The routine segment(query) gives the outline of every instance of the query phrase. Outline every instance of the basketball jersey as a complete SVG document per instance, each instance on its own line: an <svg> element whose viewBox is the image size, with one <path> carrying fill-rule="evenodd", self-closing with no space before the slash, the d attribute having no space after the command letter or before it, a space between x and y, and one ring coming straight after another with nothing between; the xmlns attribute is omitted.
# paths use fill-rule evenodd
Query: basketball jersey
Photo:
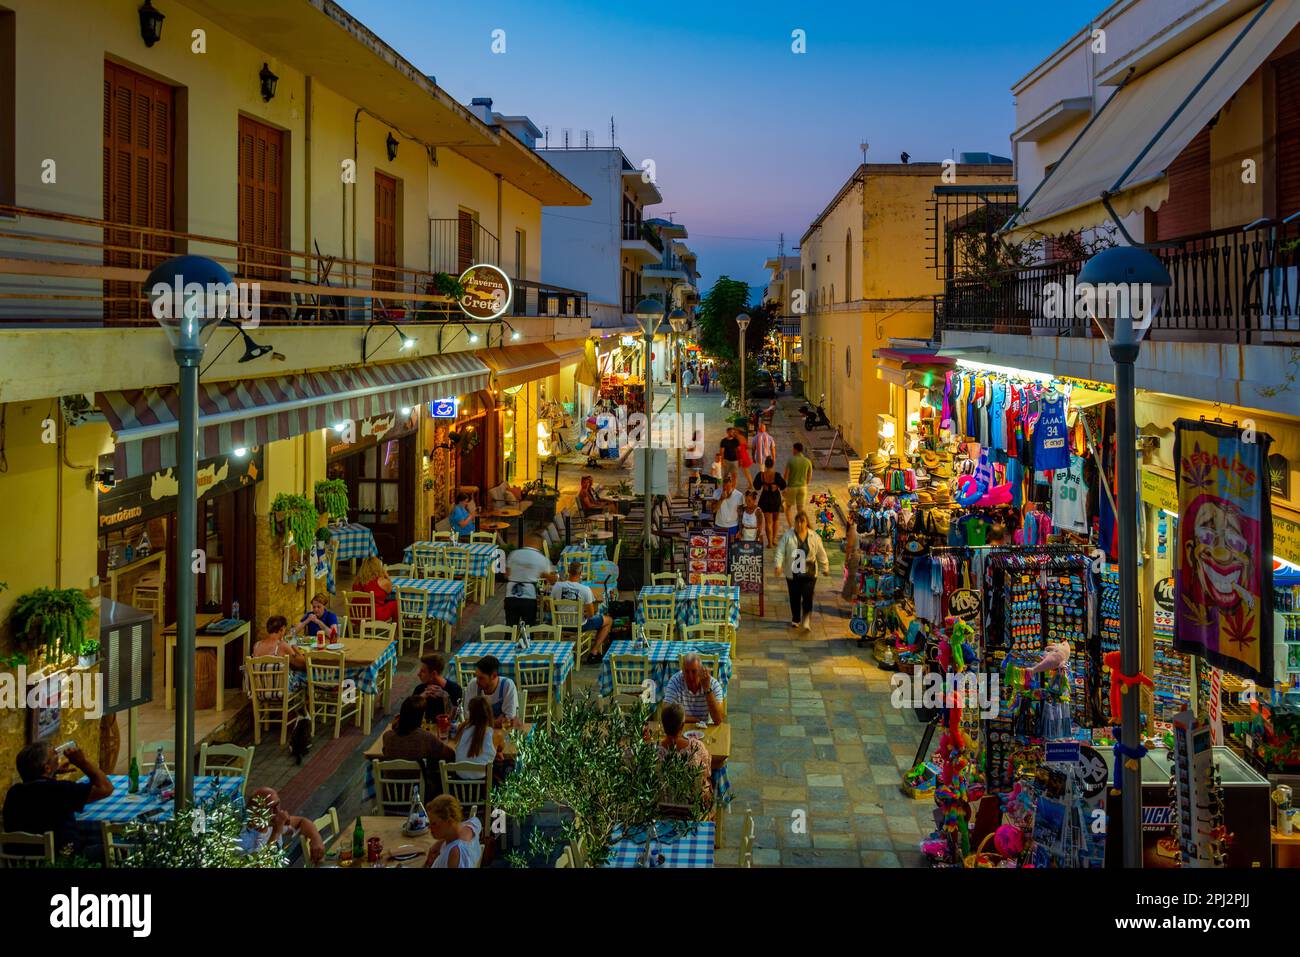
<svg viewBox="0 0 1300 957"><path fill-rule="evenodd" d="M1040 414L1033 433L1034 441L1034 468L1039 471L1062 469L1068 469L1070 465L1065 399L1059 396L1053 400L1043 399Z"/></svg>
<svg viewBox="0 0 1300 957"><path fill-rule="evenodd" d="M1083 476L1084 458L1072 456L1069 467L1055 470L1053 478L1053 496L1052 515L1053 525L1057 528L1076 533L1085 534L1089 531L1086 514L1087 489Z"/></svg>

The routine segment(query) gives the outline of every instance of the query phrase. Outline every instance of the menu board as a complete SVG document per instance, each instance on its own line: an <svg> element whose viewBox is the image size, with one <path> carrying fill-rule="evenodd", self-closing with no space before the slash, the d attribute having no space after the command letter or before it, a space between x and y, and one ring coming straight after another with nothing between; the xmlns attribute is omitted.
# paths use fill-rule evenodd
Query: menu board
<svg viewBox="0 0 1300 957"><path fill-rule="evenodd" d="M699 584L701 574L726 574L728 570L727 536L723 534L709 534L699 533L691 536L688 552L688 584Z"/></svg>
<svg viewBox="0 0 1300 957"><path fill-rule="evenodd" d="M762 541L749 541L735 540L731 546L731 572L733 584L739 587L742 593L761 593L763 588L764 570L764 549Z"/></svg>

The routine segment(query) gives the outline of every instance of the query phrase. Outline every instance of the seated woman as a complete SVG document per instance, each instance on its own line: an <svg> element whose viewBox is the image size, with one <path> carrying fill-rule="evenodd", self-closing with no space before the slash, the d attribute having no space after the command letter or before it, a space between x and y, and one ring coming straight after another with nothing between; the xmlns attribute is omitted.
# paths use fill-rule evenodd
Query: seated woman
<svg viewBox="0 0 1300 957"><path fill-rule="evenodd" d="M290 666L293 670L304 670L306 665L305 656L287 641L288 626L287 619L281 615L273 615L266 620L267 636L254 643L251 654L255 657L271 656L278 657L288 657Z"/></svg>
<svg viewBox="0 0 1300 957"><path fill-rule="evenodd" d="M458 731L455 746L454 758L457 763L470 763L493 767L497 757L493 728L493 717L491 707L486 697L480 695L470 698L467 708L467 721ZM457 777L466 778L471 776L456 771Z"/></svg>
<svg viewBox="0 0 1300 957"><path fill-rule="evenodd" d="M311 600L311 610L302 617L294 631L305 632L308 637L315 637L318 632L324 630L330 638L336 637L339 620L336 614L328 609L329 596L324 593L316 593Z"/></svg>
<svg viewBox="0 0 1300 957"><path fill-rule="evenodd" d="M425 867L455 869L478 867L482 851L480 840L482 825L478 818L472 817L465 821L462 807L457 799L450 795L441 795L428 804L427 810L430 824L430 833L435 842L426 856Z"/></svg>
<svg viewBox="0 0 1300 957"><path fill-rule="evenodd" d="M404 700L397 717L389 729L382 736L382 757L386 760L400 759L420 762L424 769L426 794L436 794L440 789L440 777L436 771L438 762L455 760L455 752L432 732L423 729L422 725L427 709L427 698L421 694L415 694Z"/></svg>
<svg viewBox="0 0 1300 957"><path fill-rule="evenodd" d="M658 752L661 760L671 755L679 755L691 764L699 769L702 795L706 806L712 805L712 759L703 742L697 738L686 738L682 733L685 720L685 712L681 705L676 703L669 703L664 705L661 716L661 722L664 735L658 746Z"/></svg>
<svg viewBox="0 0 1300 957"><path fill-rule="evenodd" d="M600 499L591 476L583 476L581 480L578 495L578 503L584 517L604 512L612 512L617 510L617 504Z"/></svg>
<svg viewBox="0 0 1300 957"><path fill-rule="evenodd" d="M470 494L466 492L461 492L456 495L455 505L450 514L449 521L451 531L462 537L467 537L477 529L477 521L476 516L477 508Z"/></svg>
<svg viewBox="0 0 1300 957"><path fill-rule="evenodd" d="M386 622L394 620L399 612L397 599L389 597L393 589L393 585L380 558L374 555L362 562L353 583L355 589L368 592L374 596L375 608L375 621Z"/></svg>

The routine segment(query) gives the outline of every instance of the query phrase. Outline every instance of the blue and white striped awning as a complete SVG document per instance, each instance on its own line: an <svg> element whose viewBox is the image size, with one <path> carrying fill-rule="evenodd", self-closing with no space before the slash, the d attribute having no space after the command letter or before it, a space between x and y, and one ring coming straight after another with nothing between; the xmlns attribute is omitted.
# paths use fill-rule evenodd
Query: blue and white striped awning
<svg viewBox="0 0 1300 957"><path fill-rule="evenodd" d="M797 316L794 317L784 317L782 323L782 334L787 337L801 337L801 318Z"/></svg>
<svg viewBox="0 0 1300 957"><path fill-rule="evenodd" d="M426 401L489 388L489 369L471 353L455 353L407 361L328 371L243 380L199 383L199 458L209 458L243 447L254 447L331 426L346 420L358 421ZM113 428L116 441L115 464L118 478L140 475L176 466L179 401L177 386L98 393L95 400Z"/></svg>

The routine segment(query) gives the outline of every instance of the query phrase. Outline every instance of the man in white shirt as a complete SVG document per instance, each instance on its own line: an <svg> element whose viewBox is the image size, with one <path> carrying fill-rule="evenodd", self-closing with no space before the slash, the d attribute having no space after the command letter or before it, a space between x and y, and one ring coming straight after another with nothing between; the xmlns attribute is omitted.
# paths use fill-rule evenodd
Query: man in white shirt
<svg viewBox="0 0 1300 957"><path fill-rule="evenodd" d="M591 588L581 581L582 564L578 562L571 562L568 568L568 580L556 582L552 587L551 598L581 601L584 616L583 631L596 631L597 635L591 646L590 659L597 660L603 657L604 647L613 625L613 619L609 616L597 614L594 594Z"/></svg>
<svg viewBox="0 0 1300 957"><path fill-rule="evenodd" d="M722 704L726 694L720 682L709 673L702 663L698 653L690 652L682 657L682 670L672 675L665 689L664 704L676 703L682 706L688 718L698 721L708 718L715 724L721 724L725 716Z"/></svg>
<svg viewBox="0 0 1300 957"><path fill-rule="evenodd" d="M714 496L715 508L714 525L727 531L729 538L735 538L741 523L740 513L744 503L744 496L735 486L735 476L729 474L724 477L722 487Z"/></svg>
<svg viewBox="0 0 1300 957"><path fill-rule="evenodd" d="M532 534L526 541L526 546L511 552L506 560L507 585L504 606L507 625L517 625L522 622L530 626L536 625L537 600L536 583L540 581L555 582L557 577L554 567L541 549L545 547L542 538Z"/></svg>
<svg viewBox="0 0 1300 957"><path fill-rule="evenodd" d="M476 679L465 691L466 698L483 697L487 699L492 711L494 727L517 727L523 725L519 714L518 691L513 681L509 678L500 675L500 662L495 656L487 655L480 658L476 664Z"/></svg>

